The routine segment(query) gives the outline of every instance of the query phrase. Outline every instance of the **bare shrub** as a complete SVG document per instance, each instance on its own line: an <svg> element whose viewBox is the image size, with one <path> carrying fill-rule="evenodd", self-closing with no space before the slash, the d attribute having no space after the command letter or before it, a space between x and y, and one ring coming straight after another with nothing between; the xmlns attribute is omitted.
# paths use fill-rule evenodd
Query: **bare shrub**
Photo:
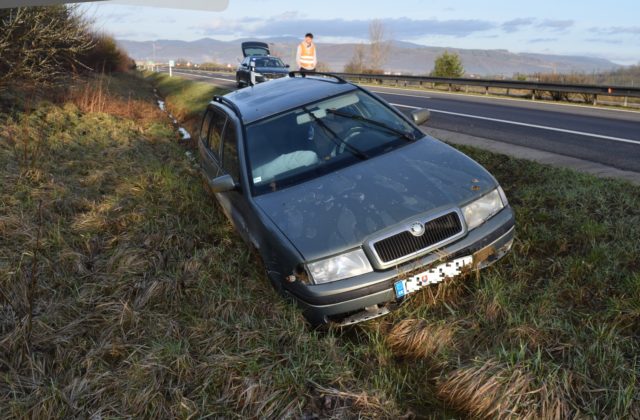
<svg viewBox="0 0 640 420"><path fill-rule="evenodd" d="M363 73L366 67L365 60L366 55L365 52L365 48L364 44L359 44L354 47L354 51L352 57L348 63L344 66L344 72L349 73L353 73L358 74Z"/></svg>
<svg viewBox="0 0 640 420"><path fill-rule="evenodd" d="M539 73L535 75L536 80L542 83L567 84L591 84L595 83L594 77L586 75L582 73L571 73L567 74L551 73ZM592 103L594 99L594 95L590 94L577 94L575 95L568 92L565 92L549 90L550 91L536 91L535 95L537 99L543 98L545 94L547 95L556 101L570 101L575 96L576 96L586 103Z"/></svg>
<svg viewBox="0 0 640 420"><path fill-rule="evenodd" d="M23 7L8 9L0 9L0 89L5 88L9 85L13 87L28 87L33 90L64 86L71 76L92 71L106 73L126 71L135 67L135 63L118 47L114 39L106 34L93 32L91 28L91 22L87 20L76 6L61 5L48 7Z"/></svg>
<svg viewBox="0 0 640 420"><path fill-rule="evenodd" d="M135 68L135 64L130 57L119 48L114 38L108 34L95 32L90 34L92 41L92 46L79 57L79 60L87 67L93 71L103 73L124 72Z"/></svg>
<svg viewBox="0 0 640 420"><path fill-rule="evenodd" d="M85 66L79 61L80 55L89 50L93 42L89 34L88 23L78 11L77 7L60 5L48 7L24 7L9 9L0 9L0 85L20 80L45 85L54 83L61 77L70 72L76 72Z"/></svg>
<svg viewBox="0 0 640 420"><path fill-rule="evenodd" d="M377 19L372 21L369 26L369 42L368 55L365 44L359 44L355 46L351 60L344 66L344 72L348 73L365 74L379 74L384 72L383 67L391 51L391 44L387 38L387 32L383 22Z"/></svg>

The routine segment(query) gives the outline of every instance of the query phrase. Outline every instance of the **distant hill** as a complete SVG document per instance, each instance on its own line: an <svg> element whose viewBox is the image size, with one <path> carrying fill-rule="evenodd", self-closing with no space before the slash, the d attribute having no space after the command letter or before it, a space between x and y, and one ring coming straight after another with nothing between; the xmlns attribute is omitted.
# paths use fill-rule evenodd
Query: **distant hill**
<svg viewBox="0 0 640 420"><path fill-rule="evenodd" d="M525 53L513 53L506 50L488 50L445 48L424 46L405 42L393 41L389 58L384 66L386 71L407 74L425 74L431 72L436 57L446 50L459 54L468 74L483 76L511 76L516 73L557 72L561 73L578 72L590 73L615 70L622 67L608 60L590 57L552 55ZM235 66L241 56L240 43L244 40L225 41L206 38L190 42L171 40L143 41L118 40L119 44L136 60L165 62L171 59L184 59L195 63L214 62ZM351 59L356 43L318 43L318 58L333 71L342 71L346 63ZM281 37L263 40L271 45L272 54L279 56L287 63L293 64L295 57L295 49L299 40L295 38Z"/></svg>

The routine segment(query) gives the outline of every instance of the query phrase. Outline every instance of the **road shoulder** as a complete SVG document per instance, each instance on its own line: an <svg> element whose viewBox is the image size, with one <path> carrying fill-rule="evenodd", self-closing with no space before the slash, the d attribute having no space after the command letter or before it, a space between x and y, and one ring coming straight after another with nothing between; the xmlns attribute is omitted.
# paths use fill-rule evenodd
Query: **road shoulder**
<svg viewBox="0 0 640 420"><path fill-rule="evenodd" d="M625 180L640 186L640 173L636 172L623 170L598 163L553 153L501 142L485 138L472 136L465 134L425 126L421 126L423 132L451 144L472 146L493 152L546 164L557 167L570 168L581 172L591 174L603 178L616 178Z"/></svg>

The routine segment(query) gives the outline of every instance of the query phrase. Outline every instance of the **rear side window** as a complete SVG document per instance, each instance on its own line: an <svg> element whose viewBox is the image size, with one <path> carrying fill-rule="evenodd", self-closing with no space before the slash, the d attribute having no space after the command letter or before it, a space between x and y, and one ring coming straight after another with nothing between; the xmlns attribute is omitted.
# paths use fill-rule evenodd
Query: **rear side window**
<svg viewBox="0 0 640 420"><path fill-rule="evenodd" d="M219 158L221 150L222 134L224 130L225 125L227 118L225 114L221 111L214 109L211 113L211 118L207 146L216 157Z"/></svg>
<svg viewBox="0 0 640 420"><path fill-rule="evenodd" d="M223 168L235 181L239 181L240 175L239 170L236 127L230 120L225 128L223 144Z"/></svg>

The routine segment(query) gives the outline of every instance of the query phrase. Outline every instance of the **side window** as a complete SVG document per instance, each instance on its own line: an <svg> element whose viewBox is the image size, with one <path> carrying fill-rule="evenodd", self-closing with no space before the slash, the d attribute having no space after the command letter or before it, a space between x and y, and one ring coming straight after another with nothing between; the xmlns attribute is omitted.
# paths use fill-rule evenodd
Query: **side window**
<svg viewBox="0 0 640 420"><path fill-rule="evenodd" d="M202 124L200 128L200 139L206 146L208 143L208 134L210 126L212 114L212 110L208 109L202 121Z"/></svg>
<svg viewBox="0 0 640 420"><path fill-rule="evenodd" d="M223 146L223 168L235 181L239 181L240 179L237 143L237 137L236 126L230 120L227 125L224 133Z"/></svg>
<svg viewBox="0 0 640 420"><path fill-rule="evenodd" d="M212 117L209 130L207 146L213 153L215 157L219 159L220 154L221 150L221 145L222 135L227 118L225 114L221 111L217 110L212 110Z"/></svg>

